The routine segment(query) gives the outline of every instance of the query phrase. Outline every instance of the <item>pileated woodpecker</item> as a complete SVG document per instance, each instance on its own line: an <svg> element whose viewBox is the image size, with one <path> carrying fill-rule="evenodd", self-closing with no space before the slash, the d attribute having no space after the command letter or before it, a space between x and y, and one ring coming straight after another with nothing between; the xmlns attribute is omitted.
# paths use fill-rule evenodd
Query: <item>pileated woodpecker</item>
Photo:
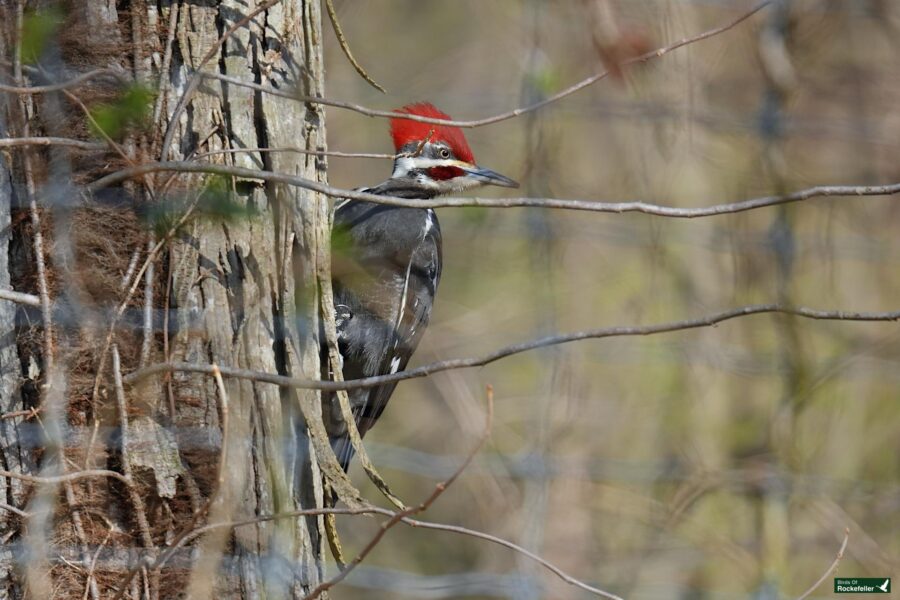
<svg viewBox="0 0 900 600"><path fill-rule="evenodd" d="M344 378L348 380L403 371L417 346L429 321L442 266L441 234L436 215L432 209L397 207L362 201L342 200L336 205L332 238L332 273L338 340ZM390 179L376 186L359 190L375 194L413 199L426 199L487 184L518 188L517 182L478 165L460 128L394 118L389 125L397 155ZM360 434L364 436L381 415L396 384L388 384L373 388L349 390L349 398ZM344 469L348 468L353 452L337 401L331 394L323 394L323 416L333 448ZM396 112L448 120L449 116L428 103L416 103L401 108ZM322 353L323 374L328 375L328 351L323 344Z"/></svg>

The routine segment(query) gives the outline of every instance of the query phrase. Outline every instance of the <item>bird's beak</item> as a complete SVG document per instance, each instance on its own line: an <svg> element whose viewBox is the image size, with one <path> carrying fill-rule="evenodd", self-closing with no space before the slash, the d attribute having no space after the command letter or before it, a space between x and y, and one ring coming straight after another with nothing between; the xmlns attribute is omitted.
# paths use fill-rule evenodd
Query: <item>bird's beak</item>
<svg viewBox="0 0 900 600"><path fill-rule="evenodd" d="M474 165L469 165L462 168L468 177L483 184L512 188L519 188L519 183L511 179L492 170Z"/></svg>

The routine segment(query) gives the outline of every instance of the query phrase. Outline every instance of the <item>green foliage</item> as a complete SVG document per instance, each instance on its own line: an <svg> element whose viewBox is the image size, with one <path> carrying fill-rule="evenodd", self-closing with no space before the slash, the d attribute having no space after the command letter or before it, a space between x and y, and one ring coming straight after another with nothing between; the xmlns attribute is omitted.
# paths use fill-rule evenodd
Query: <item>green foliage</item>
<svg viewBox="0 0 900 600"><path fill-rule="evenodd" d="M114 139L120 138L127 129L146 126L154 98L154 93L151 89L141 85L136 84L128 87L114 103L98 105L90 110L93 121L91 125L96 135L104 135Z"/></svg>
<svg viewBox="0 0 900 600"><path fill-rule="evenodd" d="M254 218L260 211L253 205L242 201L240 196L236 195L229 178L212 174L206 181L205 187L197 201L192 214L193 219L204 219L217 222L235 223L242 219ZM145 220L160 238L167 235L183 216L188 208L188 202L176 200L152 205L144 214Z"/></svg>
<svg viewBox="0 0 900 600"><path fill-rule="evenodd" d="M21 53L23 64L33 64L37 63L48 43L56 34L63 21L63 13L56 7L38 12L30 12L24 16L21 40Z"/></svg>
<svg viewBox="0 0 900 600"><path fill-rule="evenodd" d="M348 255L352 242L347 226L342 227L338 225L333 228L331 242L332 240L331 251L333 256L344 256Z"/></svg>
<svg viewBox="0 0 900 600"><path fill-rule="evenodd" d="M232 223L242 219L249 219L258 215L259 211L255 205L240 200L240 196L236 195L233 189L231 179L223 176L213 175L207 181L207 185L200 198L196 210L199 217L220 222Z"/></svg>
<svg viewBox="0 0 900 600"><path fill-rule="evenodd" d="M527 74L527 82L538 95L542 97L551 95L560 88L562 83L559 71L550 65L544 65L535 69Z"/></svg>

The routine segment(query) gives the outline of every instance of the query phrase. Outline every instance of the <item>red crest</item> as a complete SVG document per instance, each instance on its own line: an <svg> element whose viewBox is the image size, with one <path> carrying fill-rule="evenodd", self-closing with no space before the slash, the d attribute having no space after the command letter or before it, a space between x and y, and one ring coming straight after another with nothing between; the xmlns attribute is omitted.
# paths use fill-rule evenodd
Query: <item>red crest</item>
<svg viewBox="0 0 900 600"><path fill-rule="evenodd" d="M431 142L444 142L450 147L457 159L470 163L474 163L474 157L461 129L457 127L418 122L400 118L392 118L390 122L390 130L397 153L403 147L411 142L420 142L428 137L431 130ZM430 103L422 102L408 105L394 111L414 115L438 119L451 120L450 116L438 109Z"/></svg>

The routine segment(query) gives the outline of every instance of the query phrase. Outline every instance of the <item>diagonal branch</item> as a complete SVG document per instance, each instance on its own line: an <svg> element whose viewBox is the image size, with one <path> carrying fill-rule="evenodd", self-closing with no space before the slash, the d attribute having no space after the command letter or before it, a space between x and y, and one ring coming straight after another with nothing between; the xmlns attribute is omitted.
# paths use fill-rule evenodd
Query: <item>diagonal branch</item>
<svg viewBox="0 0 900 600"><path fill-rule="evenodd" d="M327 201L322 197L318 202L319 215L316 228L318 252L316 259L316 270L320 295L321 312L326 346L328 350L328 357L323 359L328 361L334 382L343 382L342 361L338 345L331 269L331 233L333 225L333 211L329 210ZM365 472L374 485L384 494L386 498L400 510L405 510L406 506L390 488L370 459L362 441L346 390L338 390L335 394L352 446L358 456Z"/></svg>
<svg viewBox="0 0 900 600"><path fill-rule="evenodd" d="M34 307L41 307L41 300L38 296L9 289L0 288L0 300L5 300Z"/></svg>
<svg viewBox="0 0 900 600"><path fill-rule="evenodd" d="M339 21L333 4L333 0L325 0L326 9L341 49L345 56L360 76L373 87L383 93L387 93L385 89L371 78L371 77L353 56Z"/></svg>
<svg viewBox="0 0 900 600"><path fill-rule="evenodd" d="M841 545L835 558L828 568L815 583L795 600L804 600L812 594L835 570L843 557L849 541L849 528L845 528L843 540Z"/></svg>
<svg viewBox="0 0 900 600"><path fill-rule="evenodd" d="M538 102L490 117L473 120L447 120L369 108L358 104L317 97L306 96L223 76L217 73L205 72L201 76L218 79L275 95L294 99L300 102L317 104L350 110L370 117L389 118L398 118L419 122L454 126L464 128L474 128L508 120L538 110L569 96L602 80L625 67L647 62L680 48L718 35L732 29L770 4L773 0L763 0L747 12L723 25L620 62L613 70L607 70L590 76Z"/></svg>
<svg viewBox="0 0 900 600"><path fill-rule="evenodd" d="M484 444L490 435L493 417L493 386L487 385L487 411L484 430L478 441L469 452L464 460L453 474L446 480L436 485L433 491L422 503L394 513L392 517L382 523L378 530L359 554L338 573L330 579L321 583L302 599L304 600L313 600L325 594L332 587L340 582L357 566L365 559L383 538L387 531L406 518L425 511L453 484L472 461L474 457Z"/></svg>
<svg viewBox="0 0 900 600"><path fill-rule="evenodd" d="M444 371L484 366L507 357L537 349L583 340L616 337L645 336L714 326L725 321L757 314L774 313L787 314L812 320L861 321L875 322L900 320L900 311L876 312L825 311L804 307L794 307L777 304L761 304L744 306L692 319L641 326L616 326L585 330L539 338L504 347L482 356L444 360L397 373L340 382L303 379L250 370L218 366L224 376L263 382L288 387L331 391L372 387L427 376ZM213 375L213 369L210 365L180 362L156 363L128 374L124 379L129 384L146 377L163 372L190 372Z"/></svg>

